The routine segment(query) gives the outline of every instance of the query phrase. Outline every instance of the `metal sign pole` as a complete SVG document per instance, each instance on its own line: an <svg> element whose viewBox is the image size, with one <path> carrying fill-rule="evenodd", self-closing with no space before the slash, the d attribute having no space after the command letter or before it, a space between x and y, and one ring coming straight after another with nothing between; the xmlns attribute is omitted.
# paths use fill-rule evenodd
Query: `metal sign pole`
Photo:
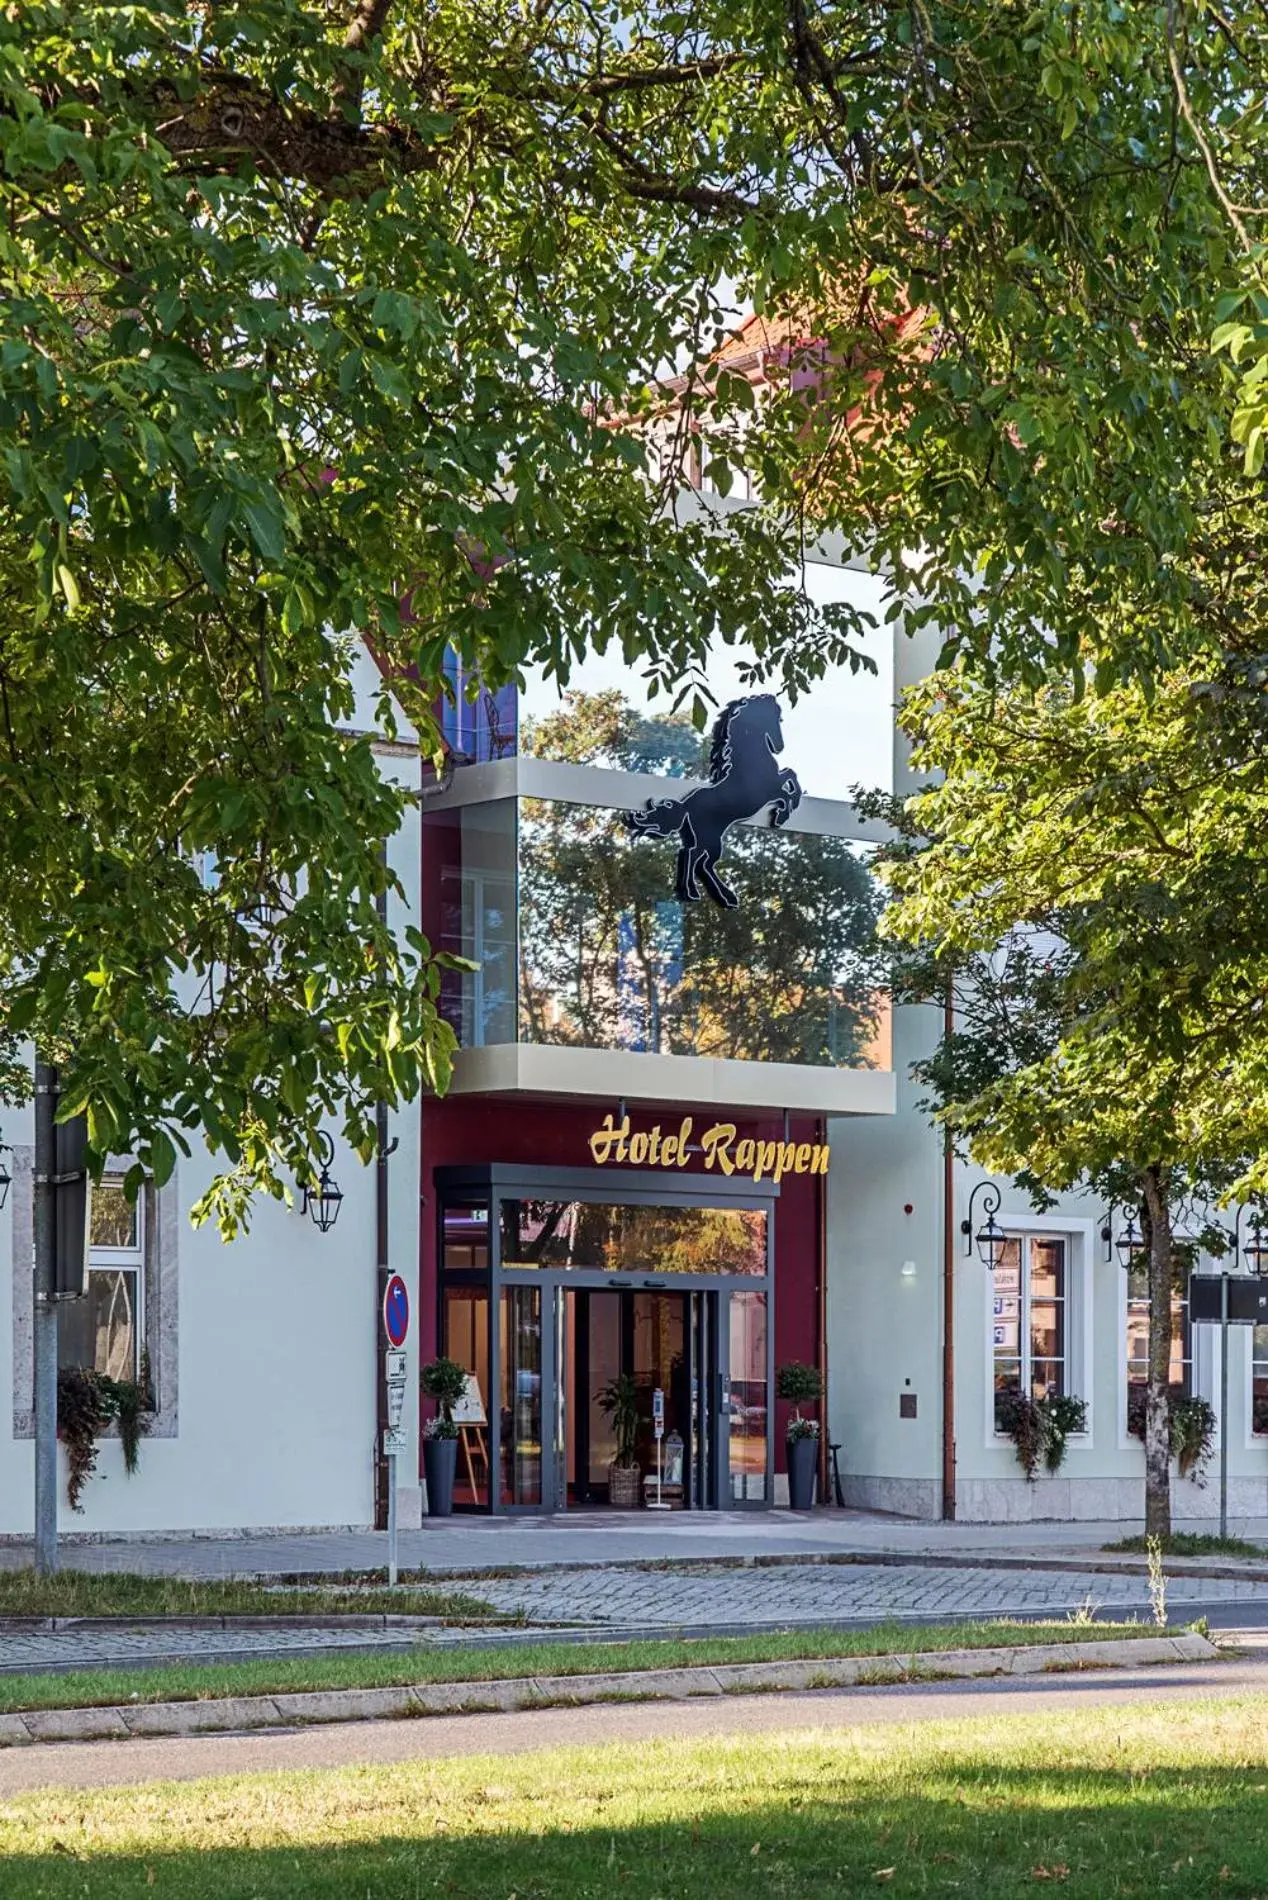
<svg viewBox="0 0 1268 1900"><path fill-rule="evenodd" d="M397 1462L402 1446L401 1422L408 1379L408 1354L406 1348L410 1322L410 1305L407 1287L400 1275L395 1273L390 1276L384 1289L382 1304L382 1324L387 1347L383 1354L387 1425L383 1435L382 1451L387 1467L387 1575L389 1588L395 1587L398 1580L398 1535Z"/></svg>
<svg viewBox="0 0 1268 1900"><path fill-rule="evenodd" d="M57 1388L58 1368L58 1308L55 1298L55 1207L57 1070L38 1058L35 1065L35 1122L33 1203L33 1310L34 1516L34 1561L37 1574L46 1577L57 1570L58 1516Z"/></svg>
<svg viewBox="0 0 1268 1900"><path fill-rule="evenodd" d="M1219 1481L1220 1537L1223 1541L1228 1536L1227 1508L1228 1482L1228 1386L1229 1302L1229 1274L1223 1273L1221 1279L1220 1351L1221 1355L1220 1378L1220 1458Z"/></svg>
<svg viewBox="0 0 1268 1900"><path fill-rule="evenodd" d="M388 1455L388 1512L387 1535L388 1540L387 1579L389 1588L394 1588L398 1580L397 1470L397 1455L393 1452Z"/></svg>

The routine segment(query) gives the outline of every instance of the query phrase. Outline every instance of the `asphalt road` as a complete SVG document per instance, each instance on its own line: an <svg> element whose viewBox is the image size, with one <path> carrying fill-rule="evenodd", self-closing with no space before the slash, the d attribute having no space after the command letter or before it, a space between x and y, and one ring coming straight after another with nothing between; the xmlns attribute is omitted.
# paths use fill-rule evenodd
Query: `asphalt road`
<svg viewBox="0 0 1268 1900"><path fill-rule="evenodd" d="M1167 1702L1268 1692L1268 1631L1260 1629L1261 1646L1238 1658L1202 1664L1065 1674L664 1703L621 1704L506 1714L445 1717L339 1725L262 1733L13 1748L0 1753L0 1798L43 1787L99 1787L238 1774L526 1752L561 1745L597 1746L656 1738L692 1738L802 1728L838 1729L965 1716L1039 1715L1142 1702Z"/></svg>

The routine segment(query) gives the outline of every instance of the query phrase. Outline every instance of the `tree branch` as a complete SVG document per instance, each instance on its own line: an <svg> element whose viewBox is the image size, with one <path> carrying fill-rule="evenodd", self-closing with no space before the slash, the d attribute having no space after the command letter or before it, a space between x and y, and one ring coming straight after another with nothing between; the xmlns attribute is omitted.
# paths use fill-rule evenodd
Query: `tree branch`
<svg viewBox="0 0 1268 1900"><path fill-rule="evenodd" d="M392 5L392 0L358 0L344 37L342 49L345 55L355 55L368 48L384 28ZM335 94L337 105L359 114L364 88L364 66L353 61L348 66Z"/></svg>
<svg viewBox="0 0 1268 1900"><path fill-rule="evenodd" d="M193 99L183 103L169 92L149 103L155 117L154 134L175 159L221 164L266 153L277 171L325 191L362 179L366 189L388 169L405 173L427 169L437 162L438 150L405 127L356 124L341 115L324 115L309 108L286 105L253 81L234 74L216 73Z"/></svg>
<svg viewBox="0 0 1268 1900"><path fill-rule="evenodd" d="M1258 214L1248 209L1244 211L1235 206L1223 185L1209 141L1194 112L1182 72L1176 46L1176 23L1178 8L1175 0L1168 0L1166 19L1166 41L1168 62L1181 112L1202 155L1213 190L1243 249L1249 251L1252 247L1252 242L1243 217Z"/></svg>
<svg viewBox="0 0 1268 1900"><path fill-rule="evenodd" d="M646 201L675 204L692 209L724 213L739 217L750 215L761 209L757 202L732 191L682 183L654 172L601 122L587 115L586 123L600 142L618 159L623 171L623 182L633 196Z"/></svg>

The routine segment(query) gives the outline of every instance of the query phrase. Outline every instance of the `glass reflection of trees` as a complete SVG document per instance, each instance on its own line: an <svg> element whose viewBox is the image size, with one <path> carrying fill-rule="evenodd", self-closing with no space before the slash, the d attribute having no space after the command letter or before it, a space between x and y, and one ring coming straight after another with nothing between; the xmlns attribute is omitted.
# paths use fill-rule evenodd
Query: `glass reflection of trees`
<svg viewBox="0 0 1268 1900"><path fill-rule="evenodd" d="M885 1003L875 927L879 906L876 887L847 840L737 825L728 836L724 869L740 900L738 909L727 912L706 901L684 906L672 898L676 845L629 839L611 810L525 799L519 824L520 1034L526 1041L838 1066L871 1066ZM596 695L572 694L562 712L526 730L527 746L543 757L674 775L703 776L702 739L683 718L644 719L614 690Z"/></svg>
<svg viewBox="0 0 1268 1900"><path fill-rule="evenodd" d="M759 1276L766 1272L766 1214L760 1210L614 1204L530 1199L501 1203L502 1267L593 1270L640 1274L720 1274Z"/></svg>

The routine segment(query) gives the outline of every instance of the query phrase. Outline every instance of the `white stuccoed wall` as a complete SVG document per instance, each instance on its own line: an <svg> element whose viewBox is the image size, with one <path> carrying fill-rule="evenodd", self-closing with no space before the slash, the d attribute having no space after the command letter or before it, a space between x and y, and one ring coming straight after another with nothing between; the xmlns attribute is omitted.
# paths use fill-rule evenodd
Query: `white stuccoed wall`
<svg viewBox="0 0 1268 1900"><path fill-rule="evenodd" d="M91 1534L367 1525L372 1521L377 1326L375 1174L342 1145L334 1128L334 1173L345 1195L335 1229L323 1236L306 1216L267 1199L257 1203L248 1235L226 1246L213 1227L192 1228L187 1215L216 1169L200 1148L165 1191L159 1221L176 1257L176 1435L144 1440L137 1476L126 1477L117 1440L104 1442L79 1515L62 1503L62 1531ZM29 1272L29 1225L21 1219L25 1200L16 1183L0 1216L0 1538L29 1536L33 1504L33 1463L30 1437L14 1437L14 1277ZM417 1314L419 1110L416 1103L389 1119L389 1135L398 1139L389 1174L391 1265L406 1279ZM419 848L417 815L412 813L391 846L390 858L406 893L393 907L398 924L418 916ZM403 1421L411 1441L400 1468L402 1524L419 1521L417 1404L409 1400ZM412 787L419 783L418 758L404 748L382 751L380 769ZM28 1112L3 1117L3 1134L30 1166L31 1120ZM364 724L372 719L370 661L356 661Z"/></svg>
<svg viewBox="0 0 1268 1900"><path fill-rule="evenodd" d="M909 1079L910 1062L933 1046L941 1028L939 1010L908 1008L894 1012L894 1052L899 1112L891 1119L833 1121L828 1225L830 1421L849 1503L929 1518L942 1512L941 1459L943 1176L941 1137L917 1107L920 1091ZM1125 1274L1099 1238L1106 1210L1088 1196L1066 1195L1043 1217L1037 1217L1026 1195L1003 1179L998 1220L1006 1230L1051 1228L1069 1236L1070 1324L1076 1394L1089 1402L1088 1433L1071 1444L1059 1477L1027 1485L1010 1442L993 1434L990 1357L991 1277L974 1251L966 1256L959 1228L983 1171L965 1163L954 1174L956 1499L959 1518L982 1521L1136 1518L1143 1513L1143 1449L1125 1430ZM1268 1441L1251 1434L1249 1328L1231 1331L1229 1430L1230 1512L1233 1517L1268 1514ZM1203 1486L1173 1477L1172 1508L1176 1520L1211 1519L1219 1510L1214 1457ZM897 689L921 676L937 654L933 636L913 641L896 628L894 670ZM1195 1328L1194 1389L1218 1405L1218 1330ZM895 787L911 784L904 743L895 741ZM899 1394L917 1392L917 1420L899 1419ZM903 1262L914 1261L915 1275L903 1277Z"/></svg>

